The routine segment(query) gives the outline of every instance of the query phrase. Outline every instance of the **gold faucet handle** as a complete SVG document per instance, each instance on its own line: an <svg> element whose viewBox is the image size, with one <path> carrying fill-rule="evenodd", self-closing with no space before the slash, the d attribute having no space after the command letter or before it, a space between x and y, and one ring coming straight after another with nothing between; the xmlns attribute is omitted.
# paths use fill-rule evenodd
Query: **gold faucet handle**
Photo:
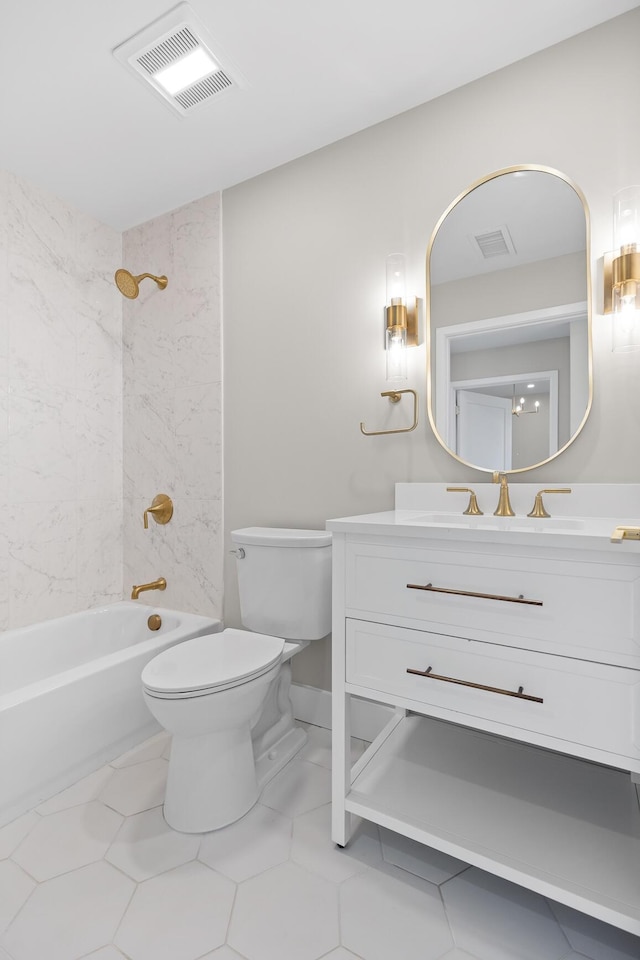
<svg viewBox="0 0 640 960"><path fill-rule="evenodd" d="M542 498L542 494L567 494L572 492L570 488L547 488L541 490L536 493L533 507L531 512L527 514L528 517L535 518L548 518L551 516L546 510Z"/></svg>
<svg viewBox="0 0 640 960"><path fill-rule="evenodd" d="M446 487L447 492L464 492L470 494L469 502L467 508L463 511L463 515L479 516L483 515L483 511L480 510L475 492L471 488L461 487Z"/></svg>
<svg viewBox="0 0 640 960"><path fill-rule="evenodd" d="M148 529L148 514L152 515L156 523L161 524L166 524L171 520L173 513L173 504L171 499L168 495L162 494L158 494L153 500L151 506L144 511L143 519L144 529Z"/></svg>

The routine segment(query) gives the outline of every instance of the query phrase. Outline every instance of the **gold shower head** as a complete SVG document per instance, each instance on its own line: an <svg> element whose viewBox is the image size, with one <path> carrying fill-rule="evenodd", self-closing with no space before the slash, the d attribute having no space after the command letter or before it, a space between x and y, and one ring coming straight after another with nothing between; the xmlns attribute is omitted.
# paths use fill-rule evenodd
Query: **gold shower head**
<svg viewBox="0 0 640 960"><path fill-rule="evenodd" d="M168 280L167 276L156 276L149 273L144 273L135 277L128 271L124 269L118 269L115 273L115 281L118 288L123 295L130 299L134 299L138 297L139 291L139 283L142 279L147 278L153 279L162 290L167 286Z"/></svg>

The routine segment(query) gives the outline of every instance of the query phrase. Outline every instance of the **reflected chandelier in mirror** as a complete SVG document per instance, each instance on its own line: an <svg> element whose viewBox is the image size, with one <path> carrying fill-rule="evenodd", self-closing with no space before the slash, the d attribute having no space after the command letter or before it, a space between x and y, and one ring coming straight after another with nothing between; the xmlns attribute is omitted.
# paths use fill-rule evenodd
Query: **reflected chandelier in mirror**
<svg viewBox="0 0 640 960"><path fill-rule="evenodd" d="M563 174L544 166L522 165L498 171L479 180L450 204L433 231L427 254L428 417L437 439L456 459L479 470L515 473L531 469L556 457L571 444L586 422L592 403L591 305L588 208L582 192Z"/></svg>

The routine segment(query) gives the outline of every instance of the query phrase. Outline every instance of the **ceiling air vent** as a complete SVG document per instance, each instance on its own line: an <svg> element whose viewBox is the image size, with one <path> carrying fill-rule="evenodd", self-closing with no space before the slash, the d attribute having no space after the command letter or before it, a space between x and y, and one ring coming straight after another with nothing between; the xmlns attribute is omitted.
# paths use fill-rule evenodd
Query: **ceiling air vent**
<svg viewBox="0 0 640 960"><path fill-rule="evenodd" d="M182 117L188 116L199 107L247 85L237 70L230 70L218 46L208 34L187 3L180 4L113 50L114 57L150 85L152 89Z"/></svg>
<svg viewBox="0 0 640 960"><path fill-rule="evenodd" d="M515 255L516 251L508 229L505 225L494 229L481 232L470 237L472 244L476 250L485 259L489 259L502 256Z"/></svg>

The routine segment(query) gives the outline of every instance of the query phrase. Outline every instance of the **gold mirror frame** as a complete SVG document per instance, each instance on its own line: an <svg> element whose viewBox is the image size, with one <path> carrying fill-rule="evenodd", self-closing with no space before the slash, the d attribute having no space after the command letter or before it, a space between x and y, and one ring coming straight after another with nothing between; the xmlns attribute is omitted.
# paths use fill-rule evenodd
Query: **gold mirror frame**
<svg viewBox="0 0 640 960"><path fill-rule="evenodd" d="M591 287L590 218L588 206L582 190L567 176L554 168L535 164L524 164L503 168L478 179L452 201L439 218L432 232L427 249L426 262L426 335L427 349L426 353L427 379L427 412L430 425L435 437L446 452L461 464L481 472L494 473L492 468L479 466L462 458L449 447L437 428L433 408L433 385L431 363L433 349L431 315L431 257L434 243L439 230L449 214L463 199L483 184L510 173L530 171L542 172L559 178L572 188L582 203L585 219L585 242L587 303L588 375L588 397L585 411L581 421L574 433L562 447L548 457L535 464L501 471L509 475L530 471L554 460L568 448L580 434L589 416L593 400L593 353L592 330L592 291Z"/></svg>

